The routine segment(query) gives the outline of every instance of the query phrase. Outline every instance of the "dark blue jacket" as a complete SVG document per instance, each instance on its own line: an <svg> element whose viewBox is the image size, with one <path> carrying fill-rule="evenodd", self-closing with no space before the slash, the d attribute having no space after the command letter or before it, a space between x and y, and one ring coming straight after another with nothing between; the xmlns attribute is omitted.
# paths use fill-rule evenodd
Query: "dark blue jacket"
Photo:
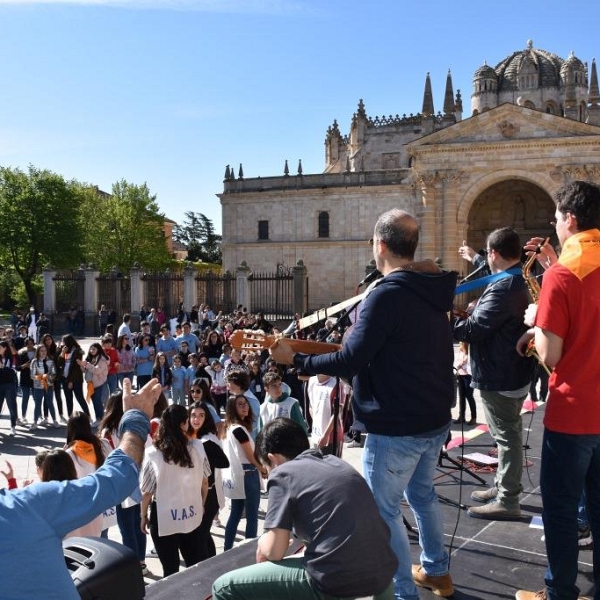
<svg viewBox="0 0 600 600"><path fill-rule="evenodd" d="M424 434L441 428L450 422L450 411L454 396L452 333L447 313L452 307L457 274L440 271L430 260L415 264L415 271L395 271L381 279L361 304L359 317L341 351L318 356L296 355L295 365L313 374L340 375L353 381L355 418L364 423L368 432L392 436L406 436Z"/></svg>
<svg viewBox="0 0 600 600"><path fill-rule="evenodd" d="M525 311L530 301L526 284L522 275L512 275L488 285L479 300L473 312L468 318L456 320L454 324L454 336L457 341L467 341L470 345L470 360L472 375L472 384L476 389L491 391L512 391L525 387L531 380L536 359L521 357L516 350L517 341L527 328L523 321Z"/></svg>

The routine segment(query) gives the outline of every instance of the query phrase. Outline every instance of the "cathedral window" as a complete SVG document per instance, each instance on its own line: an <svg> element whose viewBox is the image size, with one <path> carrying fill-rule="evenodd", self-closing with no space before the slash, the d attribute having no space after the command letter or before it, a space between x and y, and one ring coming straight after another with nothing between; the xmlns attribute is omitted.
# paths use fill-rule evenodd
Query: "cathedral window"
<svg viewBox="0 0 600 600"><path fill-rule="evenodd" d="M259 220L258 223L258 239L261 240L268 240L269 238L269 221L267 220Z"/></svg>
<svg viewBox="0 0 600 600"><path fill-rule="evenodd" d="M325 211L321 211L318 216L318 238L329 238L330 233L329 228L329 213Z"/></svg>

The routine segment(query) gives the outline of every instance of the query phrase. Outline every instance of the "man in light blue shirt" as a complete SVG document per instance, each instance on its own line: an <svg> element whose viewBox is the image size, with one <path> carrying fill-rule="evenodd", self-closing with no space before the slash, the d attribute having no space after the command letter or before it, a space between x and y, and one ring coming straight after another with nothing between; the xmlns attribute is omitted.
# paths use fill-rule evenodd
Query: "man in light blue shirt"
<svg viewBox="0 0 600 600"><path fill-rule="evenodd" d="M179 346L184 341L188 343L189 351L194 353L198 351L199 342L199 338L195 334L191 333L191 326L187 321L182 324L183 333L179 336L175 338Z"/></svg>
<svg viewBox="0 0 600 600"><path fill-rule="evenodd" d="M134 492L138 483L138 470L143 458L144 445L150 430L150 418L161 389L156 379L152 380L137 394L132 394L130 380L124 379L123 403L125 412L119 428L120 447L110 454L103 465L93 474L76 480L60 482L56 481L35 483L22 489L0 491L0 579L2 587L1 597L5 600L28 600L42 597L46 600L79 600L79 596L66 565L62 548L62 539L69 532L84 525L107 509L119 503ZM29 565L35 565L35 576L23 576Z"/></svg>
<svg viewBox="0 0 600 600"><path fill-rule="evenodd" d="M169 325L163 325L161 328L161 332L162 336L156 341L156 352L164 352L167 358L169 367L172 367L173 363L173 357L179 352L179 345L175 338L171 336Z"/></svg>

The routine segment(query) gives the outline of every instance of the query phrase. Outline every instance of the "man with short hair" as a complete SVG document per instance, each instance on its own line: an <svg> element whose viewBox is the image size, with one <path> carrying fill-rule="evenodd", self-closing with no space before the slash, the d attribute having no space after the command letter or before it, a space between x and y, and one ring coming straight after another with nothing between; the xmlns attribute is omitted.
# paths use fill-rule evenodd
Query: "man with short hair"
<svg viewBox="0 0 600 600"><path fill-rule="evenodd" d="M512 228L506 227L494 231L487 237L486 248L488 265L495 279L488 284L470 316L457 318L454 323L454 338L469 343L472 378L472 387L479 389L489 430L498 447L498 465L494 485L486 490L472 492L471 497L474 501L486 503L482 506L468 508L469 517L493 520L518 520L521 515L519 497L522 490L521 479L524 459L523 450L521 409L528 392L534 366L533 359L520 356L515 350L516 342L527 328L523 323L523 314L529 302L528 290L522 275L520 260L522 248L518 233Z"/></svg>
<svg viewBox="0 0 600 600"><path fill-rule="evenodd" d="M260 405L260 428L262 429L266 424L275 419L281 417L289 418L300 425L306 434L308 431L308 426L302 414L298 400L282 390L282 378L278 373L268 372L262 378L267 395L262 405Z"/></svg>
<svg viewBox="0 0 600 600"><path fill-rule="evenodd" d="M164 352L167 358L169 367L171 367L173 363L173 357L178 353L179 347L178 342L171 336L170 327L165 324L161 326L161 337L156 342L156 352Z"/></svg>
<svg viewBox="0 0 600 600"><path fill-rule="evenodd" d="M393 597L391 581L398 562L391 547L389 531L379 513L370 491L363 478L348 464L333 456L324 456L318 449L311 449L306 435L298 424L288 419L278 418L267 425L257 436L255 454L269 473L268 487L269 501L264 523L265 533L258 539L257 564L227 573L214 581L212 595L215 600L262 600L266 598L323 598L373 596L378 600L389 600ZM285 557L293 533L307 546L302 556Z"/></svg>
<svg viewBox="0 0 600 600"><path fill-rule="evenodd" d="M370 289L359 307L358 319L340 351L318 356L308 356L293 352L284 338L270 351L277 363L291 364L307 373L337 375L352 379L355 414L369 432L363 456L363 471L384 519L392 531L392 546L400 563L394 577L395 598L399 600L419 600L416 585L431 589L438 596L449 597L455 592L448 569L449 557L444 545L443 518L433 483L436 466L450 427L454 391L452 335L447 313L452 307L456 282L456 273L441 271L432 260L414 261L419 235L418 223L414 217L402 210L395 209L382 214L374 227L373 254L378 270L384 275ZM422 548L421 564L411 566L411 550L401 511L401 504L405 496L419 523L419 541Z"/></svg>
<svg viewBox="0 0 600 600"><path fill-rule="evenodd" d="M131 345L133 344L133 336L130 327L131 320L131 316L129 313L125 313L121 324L119 327L117 335L117 339L123 335L126 335L128 343Z"/></svg>
<svg viewBox="0 0 600 600"><path fill-rule="evenodd" d="M178 344L181 345L182 342L187 342L188 347L189 351L194 353L198 352L199 339L196 335L191 332L191 326L189 322L182 322L182 334L175 338Z"/></svg>
<svg viewBox="0 0 600 600"><path fill-rule="evenodd" d="M543 506L543 520L548 563L545 579L546 589L536 593L522 590L516 593L517 600L575 600L580 593L576 583L578 568L578 537L577 510L582 491L586 491L588 514L594 540L593 567L596 599L600 593L600 568L597 545L600 538L600 412L598 405L600 394L600 378L598 374L600 305L600 187L589 182L575 181L560 188L556 194L555 228L562 250L559 260L550 248L543 248L539 256L554 263L545 273L536 316L533 304L528 310L527 321L535 326L528 337L535 336L535 348L546 365L554 369L549 381L549 394L545 412L540 481Z"/></svg>

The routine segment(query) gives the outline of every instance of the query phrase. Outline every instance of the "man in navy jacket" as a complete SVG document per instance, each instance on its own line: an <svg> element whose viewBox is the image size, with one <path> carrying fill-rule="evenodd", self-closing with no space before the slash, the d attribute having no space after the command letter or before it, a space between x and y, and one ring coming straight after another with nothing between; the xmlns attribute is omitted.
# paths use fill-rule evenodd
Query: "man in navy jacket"
<svg viewBox="0 0 600 600"><path fill-rule="evenodd" d="M415 218L401 210L395 209L383 214L374 226L373 253L377 268L384 275L369 290L359 309L358 319L340 351L317 356L294 353L283 340L271 351L277 362L291 364L311 374L341 375L352 379L355 417L365 424L368 434L363 457L364 475L374 495L381 514L392 532L392 545L400 565L394 576L395 599L418 600L416 584L431 589L439 596L452 596L454 589L448 570L448 555L443 544L443 519L433 484L433 477L440 452L449 432L451 404L454 400L452 335L447 313L452 307L456 278L455 274L442 271L431 261L414 262L414 256L418 242L418 225ZM411 566L410 547L400 508L405 496L419 523L422 564Z"/></svg>

